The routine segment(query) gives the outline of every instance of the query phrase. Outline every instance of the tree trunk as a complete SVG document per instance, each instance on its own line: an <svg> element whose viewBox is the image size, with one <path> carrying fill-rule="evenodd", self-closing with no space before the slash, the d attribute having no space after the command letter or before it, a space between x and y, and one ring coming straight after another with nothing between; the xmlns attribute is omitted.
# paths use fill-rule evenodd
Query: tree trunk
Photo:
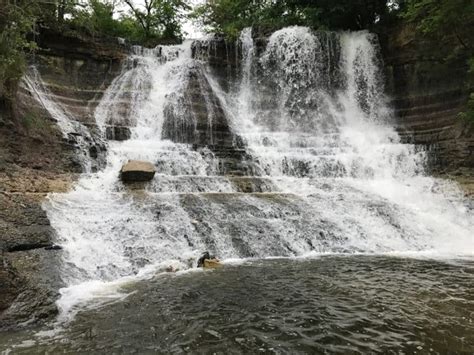
<svg viewBox="0 0 474 355"><path fill-rule="evenodd" d="M5 100L6 109L13 122L17 125L18 125L18 106L16 98L17 98L17 93L19 82L16 80L8 80L5 86L6 90L6 95L4 96Z"/></svg>

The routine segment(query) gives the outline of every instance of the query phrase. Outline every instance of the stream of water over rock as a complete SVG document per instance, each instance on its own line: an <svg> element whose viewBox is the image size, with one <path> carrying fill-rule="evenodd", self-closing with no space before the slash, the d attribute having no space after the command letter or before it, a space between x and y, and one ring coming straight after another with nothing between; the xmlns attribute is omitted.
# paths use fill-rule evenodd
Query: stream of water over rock
<svg viewBox="0 0 474 355"><path fill-rule="evenodd" d="M474 220L471 208L455 184L425 175L425 154L420 148L402 143L391 125L393 118L384 93L376 36L368 33L317 33L301 26L279 30L270 37L263 51L255 46L251 29L243 30L239 42L241 52L239 78L225 90L205 60L205 46L188 41L178 46L160 46L153 50L134 48L118 77L111 84L95 112L99 140L108 142L105 167L96 172L85 172L70 193L52 194L44 205L63 251L62 279L67 286L60 290L58 324L75 329L94 320L94 314L115 318L122 335L127 333L127 324L122 327L121 320L130 321L128 339L140 329L154 329L158 335L145 348L137 343L128 348L119 342L108 345L130 350L215 351L234 344L237 352L264 349L349 351L382 351L408 345L409 350L430 343L437 352L444 348L437 341L420 339L420 332L403 329L408 316L396 318L404 301L388 302L404 284L404 263L417 264L407 298L422 307L424 303L415 302L417 282L421 291L435 281L438 269L447 260L462 260L449 270L465 273L457 306L466 309L454 312L452 324L464 330L472 325L474 295L468 289L473 286ZM211 297L224 309L202 310L204 316L221 325L211 332L209 341L174 342L162 340L167 332L142 315L143 324L137 325L131 314L151 311L161 318L175 307L156 307L154 289L178 303L176 316L161 320L176 326L175 332L202 334L195 327L206 327L204 318L192 325L188 314L201 310L186 306L186 293L194 303L201 297ZM270 310L251 309L256 318L222 316L227 308L233 315L243 304L228 305L223 299L251 297L260 284L260 295L290 322L306 319L311 330L305 334L285 326L279 330L262 320ZM147 160L156 165L157 175L143 190L124 186L119 177L120 168L128 159ZM228 151L240 152L239 169L227 171L216 129L220 114L228 123L233 146ZM384 300L373 308L351 299L356 289L348 289L339 305L336 289L343 287L345 272L359 279L352 285ZM377 329L379 338L366 348L356 334L382 321L374 309L386 303L394 319ZM231 265L220 271L194 274L196 260L203 250L209 250ZM198 135L199 118L192 108L197 97L188 93L194 84L204 98L198 103L206 113L207 123L203 129L208 144L189 144L186 137ZM125 126L131 128L131 138L124 141L107 141L107 126ZM445 274L447 281L429 297L447 293L456 298L456 278ZM101 342L56 350L99 351L106 340ZM297 261L263 262L272 257L303 258L307 264ZM197 294L200 283L211 290L214 284L219 295ZM180 271L176 277L156 276L170 266ZM443 259L438 262L409 262L400 257ZM313 299L326 299L313 308L295 306ZM350 330L338 332L358 316L362 323ZM473 349L472 331L462 342L463 349ZM328 322L324 340L313 325ZM447 338L458 350L462 347L454 334ZM46 92L34 89L47 109ZM382 291L375 286L385 279L391 283ZM346 271L321 272L330 265ZM329 259L313 259L326 254L343 256ZM285 288L276 287L280 275L284 276ZM69 117L59 109L59 124ZM302 290L300 295L289 294L286 288ZM236 326L235 334L225 324L225 319ZM236 260L247 261L245 266L233 266ZM415 314L415 306L407 306L407 314ZM162 288L182 290L179 296ZM422 314L428 319L437 306ZM92 327L110 329L99 321ZM240 282L248 276L252 288Z"/></svg>

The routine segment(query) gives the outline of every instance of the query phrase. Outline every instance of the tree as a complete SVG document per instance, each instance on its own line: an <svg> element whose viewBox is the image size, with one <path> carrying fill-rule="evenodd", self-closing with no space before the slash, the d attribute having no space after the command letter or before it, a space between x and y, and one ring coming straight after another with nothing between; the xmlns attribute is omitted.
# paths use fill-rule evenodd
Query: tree
<svg viewBox="0 0 474 355"><path fill-rule="evenodd" d="M402 16L409 21L417 24L417 29L422 33L426 35L436 37L439 39L455 38L462 47L467 50L472 51L474 42L474 31L472 31L474 24L474 2L471 0L404 0L405 11Z"/></svg>
<svg viewBox="0 0 474 355"><path fill-rule="evenodd" d="M318 29L341 30L357 30L370 28L387 17L390 12L390 8L387 4L387 0L259 0L209 0L195 10L194 16L199 22L212 31L222 32L228 36L235 37L243 28L248 26L267 27L273 30L292 25L301 25Z"/></svg>
<svg viewBox="0 0 474 355"><path fill-rule="evenodd" d="M74 15L77 7L81 2L81 0L33 0L30 2L38 4L36 14L38 18L41 22L50 26L56 26L64 23L68 15L70 17Z"/></svg>
<svg viewBox="0 0 474 355"><path fill-rule="evenodd" d="M144 0L138 4L132 0L122 0L124 4L128 6L134 18L142 30L145 42L158 37L165 37L169 39L181 38L181 27L180 20L182 19L184 11L188 10L190 8L184 0Z"/></svg>
<svg viewBox="0 0 474 355"><path fill-rule="evenodd" d="M26 54L30 51L34 50L35 44L27 39L27 34L33 32L35 20L36 1L10 1L4 0L3 5L0 9L0 98L2 98L11 104L14 102L14 96L18 83L22 76L26 67Z"/></svg>
<svg viewBox="0 0 474 355"><path fill-rule="evenodd" d="M251 26L257 23L264 24L260 21L260 15L262 11L267 5L265 1L243 0L210 0L196 8L192 16L200 24L208 31L212 31L222 33L230 37L237 37L240 32L243 28Z"/></svg>
<svg viewBox="0 0 474 355"><path fill-rule="evenodd" d="M448 61L454 58L465 58L469 67L466 77L466 84L470 93L469 99L466 106L466 112L461 113L460 117L468 119L474 123L474 30L474 1L470 0L404 0L402 17L416 25L416 29L422 34L436 41L448 53L446 59Z"/></svg>

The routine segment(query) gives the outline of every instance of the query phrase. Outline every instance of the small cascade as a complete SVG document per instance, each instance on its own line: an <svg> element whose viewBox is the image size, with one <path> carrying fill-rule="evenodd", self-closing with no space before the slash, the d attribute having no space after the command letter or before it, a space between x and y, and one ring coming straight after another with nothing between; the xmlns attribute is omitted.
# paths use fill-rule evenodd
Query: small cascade
<svg viewBox="0 0 474 355"><path fill-rule="evenodd" d="M54 99L54 95L49 91L40 74L36 67L31 66L26 74L23 78L21 84L48 113L57 123L64 137L69 143L74 144L77 148L78 152L77 156L83 171L86 172L91 172L93 167L96 167L97 163L94 159L97 158L98 151L101 144L99 140L94 137L86 126L73 118L75 117L63 106ZM94 158L91 156L93 151Z"/></svg>

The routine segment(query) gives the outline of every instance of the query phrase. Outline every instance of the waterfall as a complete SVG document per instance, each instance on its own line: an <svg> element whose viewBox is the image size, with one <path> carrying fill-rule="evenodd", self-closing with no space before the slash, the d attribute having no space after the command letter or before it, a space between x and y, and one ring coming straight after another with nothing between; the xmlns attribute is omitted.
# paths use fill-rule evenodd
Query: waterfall
<svg viewBox="0 0 474 355"><path fill-rule="evenodd" d="M472 255L473 216L454 185L428 176L424 173L425 154L414 146L402 143L390 124L391 114L384 97L376 37L366 32L348 33L316 33L306 28L294 27L274 32L263 51L256 51L251 29L244 30L239 38L242 52L240 79L226 91L209 69L205 53L196 51L193 57L190 41L178 46L160 46L154 49L134 48L120 74L108 88L95 112L95 119L104 137L108 126L124 126L131 130L131 140L107 142L107 161L104 170L83 175L73 190L65 194L51 194L44 206L64 251L63 278L66 284L58 301L62 316L67 318L92 299L106 300L123 298L120 287L137 279L149 277L172 266L183 270L191 268L202 251L209 250L224 259L255 257L298 257L322 253L414 253L418 255ZM123 185L119 178L120 167L129 159L152 161L158 171L155 177L143 190ZM218 50L207 40L207 52L215 56Z"/></svg>
<svg viewBox="0 0 474 355"><path fill-rule="evenodd" d="M309 239L310 249L318 251L373 252L411 252L472 254L473 217L470 208L462 198L462 194L454 184L427 176L424 169L426 157L423 151L413 145L403 144L390 123L393 118L385 96L376 36L366 32L344 33L315 32L303 27L290 27L276 32L269 38L265 49L258 56L249 28L243 31L239 40L242 49L241 78L237 90L226 93L208 71L214 90L222 94L222 101L233 120L233 127L244 140L248 150L259 167L259 174L271 179L281 193L295 194L324 229L316 242L307 234L320 233L310 223L302 228L305 232L297 231L301 239ZM307 245L298 252L291 247L291 252L295 254L308 252Z"/></svg>
<svg viewBox="0 0 474 355"><path fill-rule="evenodd" d="M62 133L64 138L69 142L75 145L78 149L78 158L83 171L89 172L92 170L93 162L90 151L92 146L98 144L87 127L79 121L75 120L72 114L62 105L55 100L54 96L48 89L39 72L35 66L31 66L21 82L22 87L31 94L34 99L41 105L56 122Z"/></svg>
<svg viewBox="0 0 474 355"><path fill-rule="evenodd" d="M191 43L187 42L180 46L161 46L151 50L135 48L124 63L122 72L109 86L95 112L96 123L104 134L107 126L127 126L131 131L131 139L124 141L107 141L107 164L103 170L93 174L84 174L71 192L64 194L51 194L44 207L58 236L58 242L64 247L64 262L63 279L68 286L60 291L62 296L58 303L64 317L70 316L75 305L91 298L107 299L121 296L115 292L114 284L127 281L131 277L145 277L148 270L163 270L172 265L184 269L205 247L200 240L196 239L191 220L180 205L179 195L171 193L179 186L179 191L192 191L197 183L186 177L205 176L212 171L215 164L212 154L205 150L193 151L189 145L175 143L162 137L166 111L171 106L176 115L181 113L180 102L187 84L189 71L194 65L190 50ZM123 164L131 159L149 161L155 164L158 178L150 184L146 194L134 193L126 188L119 180L119 172ZM228 181L221 181L222 189L230 189ZM211 184L208 189L216 188L216 184ZM206 189L205 181L200 189Z"/></svg>

